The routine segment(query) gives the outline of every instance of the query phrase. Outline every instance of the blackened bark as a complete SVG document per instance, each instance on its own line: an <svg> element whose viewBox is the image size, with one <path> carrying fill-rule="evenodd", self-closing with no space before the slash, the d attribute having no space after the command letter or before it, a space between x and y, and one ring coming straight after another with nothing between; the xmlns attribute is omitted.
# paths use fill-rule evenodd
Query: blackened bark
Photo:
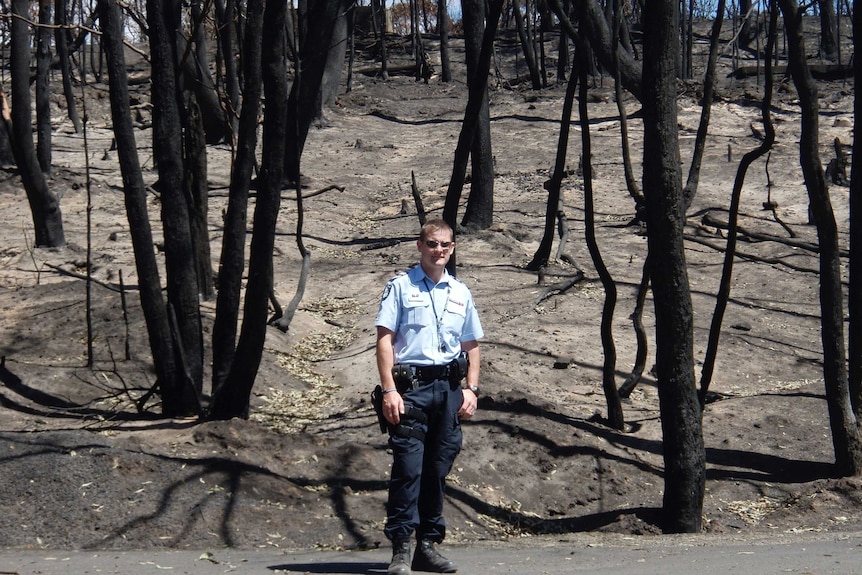
<svg viewBox="0 0 862 575"><path fill-rule="evenodd" d="M705 477L705 455L702 432L701 412L695 387L693 348L693 315L684 248L683 233L684 218L678 136L676 95L679 7L677 0L646 0L644 12L643 112L644 136L643 182L648 222L647 227L656 323L656 369L663 437L663 453L665 469L665 484L663 502L663 531L697 533L701 530Z"/></svg>
<svg viewBox="0 0 862 575"><path fill-rule="evenodd" d="M756 26L752 25L756 16L752 10L752 0L739 0L739 15L742 20L742 22L738 36L738 45L742 48L748 48L755 37L757 33Z"/></svg>
<svg viewBox="0 0 862 575"><path fill-rule="evenodd" d="M527 31L518 0L512 0L513 6L513 12L518 35L530 77L533 90L542 90L542 83L534 49L534 44L529 37Z"/></svg>
<svg viewBox="0 0 862 575"><path fill-rule="evenodd" d="M719 0L716 18L713 20L710 38L710 47L706 71L704 78L704 89L701 104L701 116L697 133L686 185L683 192L686 210L690 206L696 194L699 182L699 178L711 114L711 109L715 92L715 70L718 57L718 44L723 21L723 16L725 8L725 0Z"/></svg>
<svg viewBox="0 0 862 575"><path fill-rule="evenodd" d="M58 60L62 76L63 93L66 102L67 114L74 127L76 133L81 133L82 127L73 93L72 76L68 46L68 31L63 27L67 25L67 0L55 0L54 22L56 26L54 37Z"/></svg>
<svg viewBox="0 0 862 575"><path fill-rule="evenodd" d="M385 12L385 2L382 0L371 0L373 17L378 33L378 46L379 56L381 63L381 69L380 73L381 77L384 81L388 80L388 59L386 43Z"/></svg>
<svg viewBox="0 0 862 575"><path fill-rule="evenodd" d="M620 78L625 88L640 100L642 88L642 72L640 64L636 61L631 53L624 50L619 44L613 45L610 27L605 17L601 7L596 0L582 0L583 20L580 31L575 29L562 5L561 0L548 0L551 8L560 21L562 30L576 42L579 33L584 33L590 41L590 45L596 57L602 65L613 73L618 69ZM614 49L618 53L615 60L613 56Z"/></svg>
<svg viewBox="0 0 862 575"><path fill-rule="evenodd" d="M815 83L808 68L802 28L802 14L795 0L780 0L779 4L783 13L788 44L788 66L799 96L801 116L800 162L818 235L820 250L821 339L823 348L823 367L827 401L837 472L843 476L862 474L862 441L858 421L851 405L843 328L843 302L841 280L841 266L837 228L819 153L819 107Z"/></svg>
<svg viewBox="0 0 862 575"><path fill-rule="evenodd" d="M50 179L52 172L52 132L50 108L50 81L49 76L52 59L50 47L51 41L52 6L50 0L39 0L39 27L36 31L36 84L35 88L36 100L37 146L37 158L42 172Z"/></svg>
<svg viewBox="0 0 862 575"><path fill-rule="evenodd" d="M612 429L623 430L625 422L619 394L615 383L616 361L617 356L612 331L613 320L617 299L616 286L601 254L595 234L595 216L592 180L591 146L588 109L588 63L584 61L589 53L582 44L577 46L578 68L580 78L579 111L582 139L582 164L584 184L585 210L585 238L592 261L601 280L605 295L605 300L603 306L600 333L604 358L602 372L602 385L608 410L607 423Z"/></svg>
<svg viewBox="0 0 862 575"><path fill-rule="evenodd" d="M818 4L820 9L820 41L821 53L824 58L834 61L838 59L839 51L839 43L837 17L833 0L818 0Z"/></svg>
<svg viewBox="0 0 862 575"><path fill-rule="evenodd" d="M288 102L287 133L284 160L284 175L289 182L298 182L300 177L299 164L309 130L313 122L323 79L324 71L329 52L330 43L342 3L341 1L316 0L305 13L300 13L298 25L300 31L299 40L298 60L295 64L297 73L290 91Z"/></svg>
<svg viewBox="0 0 862 575"><path fill-rule="evenodd" d="M478 67L474 76L475 82L468 82L468 98L461 130L454 154L453 167L444 204L443 218L455 231L458 206L466 177L466 171L482 105L486 102L488 79L493 49L494 38L502 10L503 0L494 0L490 5L486 28L483 34L483 40L478 60ZM455 276L456 258L454 252L447 266L448 272Z"/></svg>
<svg viewBox="0 0 862 575"><path fill-rule="evenodd" d="M772 57L776 40L778 7L773 4L770 15L770 30L765 55L765 75L764 98L760 108L764 130L764 137L759 147L745 154L740 162L734 182L728 216L729 221L727 239L721 278L714 311L712 317L707 346L701 371L701 383L699 393L700 405L705 405L717 354L722 322L730 295L733 266L736 255L736 247L739 209L743 185L748 169L754 161L770 151L775 139L775 132L770 113L773 92Z"/></svg>
<svg viewBox="0 0 862 575"><path fill-rule="evenodd" d="M335 103L345 62L346 51L349 37L348 16L353 4L353 0L339 0L340 8L335 24L332 30L332 37L329 45L319 97L315 112L314 125L326 125L325 108Z"/></svg>
<svg viewBox="0 0 862 575"><path fill-rule="evenodd" d="M244 266L247 226L248 194L254 166L257 141L257 126L262 90L261 59L264 0L249 0L246 10L247 18L243 49L243 89L244 99L238 126L237 151L232 170L227 211L224 221L224 233L218 273L217 310L213 331L213 402L217 404L223 386L234 360Z"/></svg>
<svg viewBox="0 0 862 575"><path fill-rule="evenodd" d="M243 321L235 359L221 392L213 401L211 416L217 419L226 419L234 417L248 418L250 396L261 360L267 327L268 296L272 288L275 230L280 204L285 139L284 134L287 129L287 72L284 59L286 2L267 2L264 13L263 36L265 49L262 53L262 76L267 104L264 119L262 161L255 209Z"/></svg>
<svg viewBox="0 0 862 575"><path fill-rule="evenodd" d="M166 390L177 390L181 384L173 354L167 311L162 292L147 204L147 190L142 178L129 102L129 94L122 33L122 16L117 0L99 0L99 12L107 67L113 128L123 183L124 197L139 284L141 304L143 312L158 385L163 394L172 395Z"/></svg>
<svg viewBox="0 0 862 575"><path fill-rule="evenodd" d="M236 5L234 0L215 0L215 4L217 23L217 35L223 63L223 81L225 88L225 105L228 124L233 135L238 130L238 119L240 112L240 102L239 79L236 62L237 33L236 28Z"/></svg>
<svg viewBox="0 0 862 575"><path fill-rule="evenodd" d="M193 44L187 44L182 35L178 35L179 63L183 74L184 86L194 92L196 99L201 110L201 116L207 143L214 144L224 141L229 135L229 125L225 116L216 88L209 70L208 58L201 56L207 50L205 38L196 38ZM203 35L201 30L198 34Z"/></svg>
<svg viewBox="0 0 862 575"><path fill-rule="evenodd" d="M566 161L568 153L568 145L574 97L578 83L578 74L573 73L568 83L563 105L554 169L551 177L544 185L548 192L544 230L543 236L539 246L527 268L532 271L538 271L547 266L549 262L555 233L555 220L560 210L562 182L566 174Z"/></svg>
<svg viewBox="0 0 862 575"><path fill-rule="evenodd" d="M21 175L33 218L36 245L42 247L59 247L65 245L65 240L60 207L58 198L48 187L47 182L38 162L32 133L31 116L30 79L29 4L28 0L15 0L12 4L11 33L11 51L10 58L12 91L12 107L11 112L13 153Z"/></svg>
<svg viewBox="0 0 862 575"><path fill-rule="evenodd" d="M465 51L468 85L484 83L485 88L481 96L481 104L478 111L471 149L471 172L470 193L462 222L462 227L473 230L482 230L492 226L494 201L493 193L494 183L494 172L490 125L490 117L487 78L480 78L482 65L479 61L486 26L485 19L486 12L484 0L469 0L462 2L462 10L465 39ZM490 22L486 25L490 28Z"/></svg>
<svg viewBox="0 0 862 575"><path fill-rule="evenodd" d="M447 0L437 0L437 8L438 20L437 24L440 43L441 73L441 81L447 83L452 80L449 39L449 18L447 10Z"/></svg>
<svg viewBox="0 0 862 575"><path fill-rule="evenodd" d="M169 392L163 399L165 414L171 416L194 414L199 412L198 396L202 389L203 365L203 351L200 312L198 305L198 288L188 202L183 185L185 169L182 150L182 123L180 109L182 98L179 88L176 40L181 25L179 0L148 0L147 5L152 65L153 141L155 161L159 176L158 186L162 204L161 216L164 230L165 260L167 275L168 304L173 307L177 320L177 340L173 342L178 350L177 357L183 357L186 363L184 367L193 384Z"/></svg>
<svg viewBox="0 0 862 575"><path fill-rule="evenodd" d="M190 225L198 287L202 299L209 300L214 294L213 276L208 226L208 189L206 136L201 116L201 112L193 92L187 90L184 116L185 126L183 132L186 161L185 182L189 204Z"/></svg>
<svg viewBox="0 0 862 575"><path fill-rule="evenodd" d="M851 399L857 420L862 419L862 154L854 153L852 157L849 199L850 207L850 245L849 268L850 279L849 296L849 380ZM853 16L853 33L855 54L862 54L862 12L855 10ZM862 58L857 57L853 59L854 77L854 86L862 86ZM859 119L862 115L862 90L854 90L854 118ZM854 134L854 150L858 150L859 137Z"/></svg>

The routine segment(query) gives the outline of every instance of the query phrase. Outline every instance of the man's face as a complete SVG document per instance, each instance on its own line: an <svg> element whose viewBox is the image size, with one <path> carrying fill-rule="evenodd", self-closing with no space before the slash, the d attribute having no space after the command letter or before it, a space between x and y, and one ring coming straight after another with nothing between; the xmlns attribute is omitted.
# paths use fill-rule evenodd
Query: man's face
<svg viewBox="0 0 862 575"><path fill-rule="evenodd" d="M426 271L436 268L444 268L447 264L454 249L454 244L451 232L442 230L438 230L428 234L424 240L419 240L417 244L420 255L420 262Z"/></svg>

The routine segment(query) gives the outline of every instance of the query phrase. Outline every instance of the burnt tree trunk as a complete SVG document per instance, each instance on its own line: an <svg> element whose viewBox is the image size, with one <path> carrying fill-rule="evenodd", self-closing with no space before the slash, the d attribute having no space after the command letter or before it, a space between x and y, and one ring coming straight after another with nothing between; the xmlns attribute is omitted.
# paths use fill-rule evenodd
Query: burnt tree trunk
<svg viewBox="0 0 862 575"><path fill-rule="evenodd" d="M701 116L699 124L687 180L683 193L686 210L690 207L698 188L700 171L705 148L715 91L715 70L718 57L718 44L723 21L723 15L725 8L725 0L719 0L716 18L713 21L710 38L710 47L707 67L704 78L704 89L701 104Z"/></svg>
<svg viewBox="0 0 862 575"><path fill-rule="evenodd" d="M349 22L348 13L352 8L353 0L339 0L339 11L333 28L331 40L329 44L319 97L315 109L314 125L326 125L325 108L334 104L337 95L344 66L349 35Z"/></svg>
<svg viewBox="0 0 862 575"><path fill-rule="evenodd" d="M608 410L607 423L612 429L624 430L624 416L619 394L615 382L616 361L617 355L612 333L613 317L617 300L616 285L602 257L595 234L595 213L593 195L591 149L588 109L588 64L585 60L590 53L584 45L582 40L582 44L577 46L578 70L580 78L579 105L579 112L583 146L582 151L582 162L584 185L585 219L585 238L592 261L601 280L605 295L603 307L600 334L604 359L602 371L602 385Z"/></svg>
<svg viewBox="0 0 862 575"><path fill-rule="evenodd" d="M284 174L287 182L298 182L300 177L299 164L309 130L315 118L314 112L318 104L330 43L342 3L341 1L316 0L309 6L308 11L299 15L298 24L300 30L298 56L295 65L297 72L290 90L287 112L289 129L287 131L284 160Z"/></svg>
<svg viewBox="0 0 862 575"><path fill-rule="evenodd" d="M240 112L240 92L239 77L236 62L237 31L236 20L236 4L234 0L214 0L217 26L217 34L223 69L223 81L225 92L224 96L227 119L231 134L235 134L238 128L238 119Z"/></svg>
<svg viewBox="0 0 862 575"><path fill-rule="evenodd" d="M644 128L643 187L646 201L648 243L656 323L656 370L662 427L665 480L663 503L663 530L668 533L679 532L697 533L701 530L705 477L705 458L700 407L695 386L693 347L693 312L684 251L683 230L684 219L676 105L679 6L677 0L646 0L644 10L643 119Z"/></svg>
<svg viewBox="0 0 862 575"><path fill-rule="evenodd" d="M566 173L566 160L568 152L568 143L575 92L578 84L578 73L573 73L569 79L564 100L554 168L551 178L543 184L548 193L543 237L532 259L527 265L527 269L533 271L540 271L548 265L555 235L555 221L560 209L562 183Z"/></svg>
<svg viewBox="0 0 862 575"><path fill-rule="evenodd" d="M837 60L839 55L839 38L836 12L833 0L818 0L820 12L820 42L821 54L823 58L833 61Z"/></svg>
<svg viewBox="0 0 862 575"><path fill-rule="evenodd" d="M185 126L183 131L186 162L185 179L184 183L189 203L190 226L195 262L198 290L203 300L210 300L214 294L214 288L208 225L208 187L206 137L201 116L201 111L193 92L186 91L184 122Z"/></svg>
<svg viewBox="0 0 862 575"><path fill-rule="evenodd" d="M471 230L481 230L489 228L493 222L494 199L493 195L494 179L494 172L490 126L490 116L487 86L487 78L483 79L478 77L481 71L480 55L486 26L485 21L486 12L484 0L466 0L462 4L468 84L484 82L485 88L481 95L481 104L478 110L471 150L471 172L470 193L461 226Z"/></svg>
<svg viewBox="0 0 862 575"><path fill-rule="evenodd" d="M212 338L213 358L212 378L213 402L218 404L223 385L234 361L245 256L247 225L248 195L253 174L257 141L257 129L262 90L261 60L263 15L263 0L249 0L246 10L246 31L243 48L243 100L238 129L236 155L232 169L227 211L224 220L224 231L218 276L217 309Z"/></svg>
<svg viewBox="0 0 862 575"><path fill-rule="evenodd" d="M854 153L852 157L849 199L850 207L850 245L849 268L850 279L849 296L849 380L851 399L857 420L862 419L862 154ZM859 10L853 12L853 33L855 54L862 54L862 15ZM854 119L862 118L862 91L854 90ZM856 57L853 62L855 80L854 86L862 86L862 58ZM854 151L860 149L855 144L859 142L859 137L854 134Z"/></svg>
<svg viewBox="0 0 862 575"><path fill-rule="evenodd" d="M447 0L437 0L437 9L438 19L437 23L440 45L441 71L441 81L448 84L452 79L449 39L449 18L447 10Z"/></svg>
<svg viewBox="0 0 862 575"><path fill-rule="evenodd" d="M14 0L12 4L11 33L11 51L10 55L12 108L11 112L13 152L24 186L33 218L35 234L35 245L42 247L59 247L65 245L65 239L59 200L49 188L38 161L32 133L31 116L30 79L30 59L29 2L25 0Z"/></svg>
<svg viewBox="0 0 862 575"><path fill-rule="evenodd" d="M99 12L107 67L113 128L117 144L117 154L123 182L124 198L138 279L140 297L158 386L164 395L170 397L177 394L182 382L178 374L173 352L167 311L162 292L147 204L147 190L142 178L129 102L128 80L126 69L122 31L122 15L117 0L99 0Z"/></svg>
<svg viewBox="0 0 862 575"><path fill-rule="evenodd" d="M518 35L530 77L533 90L540 90L543 88L534 48L534 44L529 37L527 30L518 0L512 0L514 18Z"/></svg>
<svg viewBox="0 0 862 575"><path fill-rule="evenodd" d="M168 306L173 309L176 319L175 345L178 357L184 359L183 372L187 377L187 385L183 385L176 396L164 397L164 412L168 416L189 415L200 411L199 395L202 389L203 367L203 350L195 256L190 225L190 210L183 183L185 170L182 146L181 92L179 88L179 67L176 38L181 25L179 0L148 0L147 6L152 66L153 136L154 157L159 176L158 187L162 204L161 215L164 231L165 259L167 278Z"/></svg>
<svg viewBox="0 0 862 575"><path fill-rule="evenodd" d="M264 117L262 160L254 218L243 320L234 362L219 394L214 398L210 414L214 419L248 418L250 397L262 356L267 326L268 298L273 282L273 255L276 225L280 204L285 141L284 134L288 128L287 117L288 87L284 53L286 44L285 25L286 2L267 2L264 12L262 61L261 65L265 99L268 103Z"/></svg>
<svg viewBox="0 0 862 575"><path fill-rule="evenodd" d="M67 109L67 114L74 127L76 133L80 133L82 129L81 121L79 117L73 92L72 75L68 45L68 31L63 27L67 25L67 0L55 0L54 23L56 27L54 36L58 62L61 70L63 91Z"/></svg>
<svg viewBox="0 0 862 575"><path fill-rule="evenodd" d="M52 132L50 108L50 80L49 76L52 59L50 46L51 42L52 5L50 0L39 0L39 13L38 17L40 25L36 31L36 89L37 157L41 170L50 179L52 172Z"/></svg>
<svg viewBox="0 0 862 575"><path fill-rule="evenodd" d="M706 350L701 371L701 383L699 393L701 405L705 405L717 354L722 322L730 296L732 274L736 251L739 207L746 174L753 162L771 150L776 136L770 113L772 102L773 82L771 57L775 46L777 33L777 6L773 5L771 10L769 35L765 54L766 78L764 89L764 97L761 107L764 136L760 146L744 155L739 165L733 187L728 215L729 224L721 278L714 311L712 317Z"/></svg>
<svg viewBox="0 0 862 575"><path fill-rule="evenodd" d="M488 75L490 70L494 39L504 0L494 0L490 6L486 27L478 60L478 65L473 82L468 82L468 98L461 130L454 154L453 167L443 209L443 218L455 231L458 207L466 178L466 172L481 107L487 95ZM456 257L453 253L447 266L449 273L455 276Z"/></svg>
<svg viewBox="0 0 862 575"><path fill-rule="evenodd" d="M779 4L783 13L788 44L788 65L798 93L801 111L800 162L818 235L820 250L821 341L823 348L823 366L827 400L837 472L843 476L862 474L862 440L857 419L851 404L843 328L843 301L841 281L841 266L837 228L819 153L819 107L815 83L807 66L802 26L802 14L795 0L780 0Z"/></svg>

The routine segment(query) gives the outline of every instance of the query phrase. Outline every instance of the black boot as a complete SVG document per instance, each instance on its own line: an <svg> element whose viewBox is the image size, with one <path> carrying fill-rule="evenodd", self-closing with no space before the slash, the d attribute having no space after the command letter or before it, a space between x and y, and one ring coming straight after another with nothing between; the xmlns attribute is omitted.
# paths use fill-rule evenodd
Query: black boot
<svg viewBox="0 0 862 575"><path fill-rule="evenodd" d="M440 554L437 549L434 541L428 539L424 539L419 541L416 551L413 557L412 566L413 570L441 573L453 573L457 572L457 568L454 563Z"/></svg>
<svg viewBox="0 0 862 575"><path fill-rule="evenodd" d="M410 560L411 548L409 540L393 541L393 553L392 560L387 571L387 575L411 575L411 571L409 563Z"/></svg>

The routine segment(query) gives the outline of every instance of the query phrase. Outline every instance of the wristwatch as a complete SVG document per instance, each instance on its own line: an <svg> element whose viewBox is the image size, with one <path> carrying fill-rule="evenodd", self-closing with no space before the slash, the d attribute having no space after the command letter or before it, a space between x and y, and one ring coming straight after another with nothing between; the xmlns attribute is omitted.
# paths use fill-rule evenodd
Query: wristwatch
<svg viewBox="0 0 862 575"><path fill-rule="evenodd" d="M479 393L479 387L475 385L470 385L466 387L471 391L478 397Z"/></svg>

